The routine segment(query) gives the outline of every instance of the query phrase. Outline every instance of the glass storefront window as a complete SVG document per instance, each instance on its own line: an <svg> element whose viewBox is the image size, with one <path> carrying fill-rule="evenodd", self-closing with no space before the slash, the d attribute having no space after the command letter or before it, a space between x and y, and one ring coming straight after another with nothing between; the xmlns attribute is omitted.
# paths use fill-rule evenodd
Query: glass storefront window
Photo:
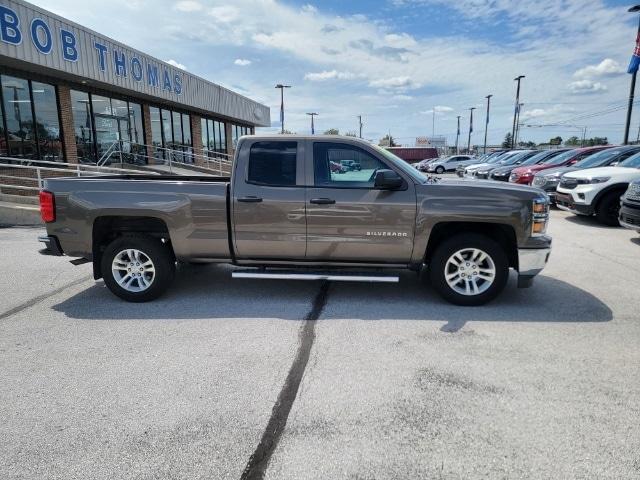
<svg viewBox="0 0 640 480"><path fill-rule="evenodd" d="M5 126L3 111L0 107L0 156L8 156L7 142L6 138L4 124Z"/></svg>
<svg viewBox="0 0 640 480"><path fill-rule="evenodd" d="M166 110L160 109L161 116L161 120L163 133L163 146L169 148L173 142L173 138L171 120L171 112Z"/></svg>
<svg viewBox="0 0 640 480"><path fill-rule="evenodd" d="M35 140L33 112L31 106L29 83L27 80L9 76L3 75L1 80L4 109L6 116L6 127L8 143L8 155L16 157L33 158L38 158L37 146Z"/></svg>
<svg viewBox="0 0 640 480"><path fill-rule="evenodd" d="M202 134L203 148L208 151L204 153L214 157L216 153L226 153L225 132L225 123L209 119L202 119Z"/></svg>
<svg viewBox="0 0 640 480"><path fill-rule="evenodd" d="M131 133L130 137L132 142L141 145L145 143L143 132L143 125L142 110L140 104L134 103L129 103L129 112Z"/></svg>
<svg viewBox="0 0 640 480"><path fill-rule="evenodd" d="M87 92L71 90L70 93L77 152L78 160L84 163L96 162L93 138L93 127L89 95Z"/></svg>
<svg viewBox="0 0 640 480"><path fill-rule="evenodd" d="M205 118L201 118L201 137L203 151L208 149L208 138L207 125L207 121Z"/></svg>
<svg viewBox="0 0 640 480"><path fill-rule="evenodd" d="M93 115L113 115L111 107L111 103L110 98L101 96L99 95L91 94L91 102L93 110Z"/></svg>
<svg viewBox="0 0 640 480"><path fill-rule="evenodd" d="M36 133L38 141L39 153L39 158L48 161L63 161L63 153L55 87L51 85L37 82L32 82L32 94L36 123Z"/></svg>
<svg viewBox="0 0 640 480"><path fill-rule="evenodd" d="M112 115L122 117L126 117L128 113L128 102L120 99L111 98L111 107Z"/></svg>
<svg viewBox="0 0 640 480"><path fill-rule="evenodd" d="M219 152L223 153L227 153L226 140L226 128L224 123L222 122L217 122L218 124L220 134L219 137Z"/></svg>
<svg viewBox="0 0 640 480"><path fill-rule="evenodd" d="M191 146L192 142L191 133L190 120L190 116L186 114L182 114L182 123L183 137L183 141L184 145Z"/></svg>

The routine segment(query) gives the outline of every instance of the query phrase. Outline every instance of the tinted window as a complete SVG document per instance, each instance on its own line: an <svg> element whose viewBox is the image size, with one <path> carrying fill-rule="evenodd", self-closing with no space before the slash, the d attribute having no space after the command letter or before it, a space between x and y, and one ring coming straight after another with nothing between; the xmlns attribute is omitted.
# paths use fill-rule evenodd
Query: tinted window
<svg viewBox="0 0 640 480"><path fill-rule="evenodd" d="M248 174L248 182L261 185L282 186L294 186L296 183L296 160L297 142L257 142L252 145L250 152Z"/></svg>
<svg viewBox="0 0 640 480"><path fill-rule="evenodd" d="M617 165L621 167L632 168L640 168L640 153L638 153L630 157L623 162L622 162Z"/></svg>
<svg viewBox="0 0 640 480"><path fill-rule="evenodd" d="M374 184L375 171L379 169L388 169L386 165L372 155L360 148L346 144L323 142L316 142L313 150L314 160L314 177L316 186L327 186L351 188L372 188Z"/></svg>

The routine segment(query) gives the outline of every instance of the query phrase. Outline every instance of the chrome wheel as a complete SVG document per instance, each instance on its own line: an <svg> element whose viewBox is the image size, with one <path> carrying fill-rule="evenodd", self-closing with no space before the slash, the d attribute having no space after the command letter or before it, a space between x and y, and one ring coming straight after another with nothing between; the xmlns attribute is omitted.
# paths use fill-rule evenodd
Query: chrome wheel
<svg viewBox="0 0 640 480"><path fill-rule="evenodd" d="M140 250L134 249L127 249L119 252L114 258L112 264L112 274L119 286L129 292L141 292L147 290L151 285L155 278L155 267L150 257Z"/></svg>
<svg viewBox="0 0 640 480"><path fill-rule="evenodd" d="M485 252L476 248L466 248L457 251L449 257L445 265L445 279L450 288L461 295L472 296L481 294L491 287L495 280L496 276L496 267L492 258Z"/></svg>

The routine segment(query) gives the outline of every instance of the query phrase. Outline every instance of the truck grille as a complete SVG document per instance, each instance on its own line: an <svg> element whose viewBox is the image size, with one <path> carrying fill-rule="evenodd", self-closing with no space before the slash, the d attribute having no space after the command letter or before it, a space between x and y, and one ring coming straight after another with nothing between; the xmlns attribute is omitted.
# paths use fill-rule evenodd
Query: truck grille
<svg viewBox="0 0 640 480"><path fill-rule="evenodd" d="M560 183L560 187L562 188L569 189L574 189L578 186L578 181L574 179L565 179L563 178Z"/></svg>
<svg viewBox="0 0 640 480"><path fill-rule="evenodd" d="M624 215L621 215L621 220L625 223L631 225L640 227L640 217L634 217L626 215L622 214Z"/></svg>

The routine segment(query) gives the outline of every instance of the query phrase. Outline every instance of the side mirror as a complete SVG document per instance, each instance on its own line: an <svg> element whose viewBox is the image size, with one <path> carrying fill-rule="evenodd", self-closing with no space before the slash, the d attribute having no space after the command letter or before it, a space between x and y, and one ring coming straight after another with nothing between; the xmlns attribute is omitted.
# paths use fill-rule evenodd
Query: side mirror
<svg viewBox="0 0 640 480"><path fill-rule="evenodd" d="M394 171L386 169L382 169L377 171L375 175L374 188L382 190L391 190L400 188L403 184L402 178Z"/></svg>

